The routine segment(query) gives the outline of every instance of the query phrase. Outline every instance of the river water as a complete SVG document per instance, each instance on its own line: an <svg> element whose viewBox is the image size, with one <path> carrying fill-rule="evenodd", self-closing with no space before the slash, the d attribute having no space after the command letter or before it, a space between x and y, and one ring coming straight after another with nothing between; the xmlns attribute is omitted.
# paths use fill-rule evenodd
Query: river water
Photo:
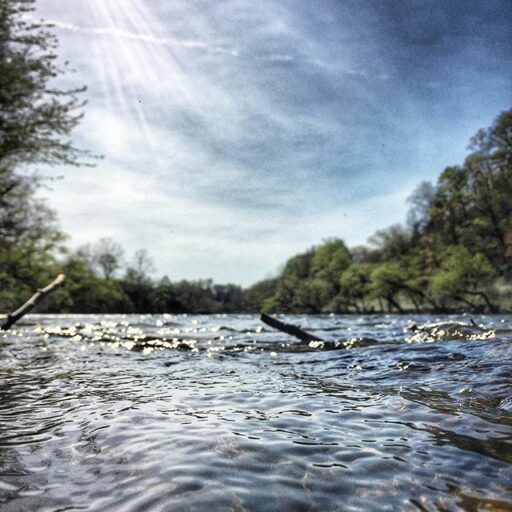
<svg viewBox="0 0 512 512"><path fill-rule="evenodd" d="M473 317L484 329L472 326L469 317L385 316L292 316L283 318L315 333L327 343L303 343L263 325L256 315L186 316L169 315L89 316L32 316L22 319L13 331L0 335L0 511L148 510L155 511L282 511L512 510L512 335L501 329L512 325L512 317ZM451 323L411 330L437 321Z"/></svg>

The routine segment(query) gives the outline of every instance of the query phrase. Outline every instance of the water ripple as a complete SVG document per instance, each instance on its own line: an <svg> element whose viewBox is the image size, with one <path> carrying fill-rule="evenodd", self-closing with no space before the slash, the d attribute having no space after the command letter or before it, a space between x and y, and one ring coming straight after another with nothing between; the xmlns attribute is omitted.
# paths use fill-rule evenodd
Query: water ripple
<svg viewBox="0 0 512 512"><path fill-rule="evenodd" d="M262 326L256 316L141 315L137 316L32 316L0 338L0 497L1 511L28 510L352 510L512 510L512 343L506 325L512 325L512 317L450 318L382 316L292 317L287 319L328 339L324 344L305 344Z"/></svg>

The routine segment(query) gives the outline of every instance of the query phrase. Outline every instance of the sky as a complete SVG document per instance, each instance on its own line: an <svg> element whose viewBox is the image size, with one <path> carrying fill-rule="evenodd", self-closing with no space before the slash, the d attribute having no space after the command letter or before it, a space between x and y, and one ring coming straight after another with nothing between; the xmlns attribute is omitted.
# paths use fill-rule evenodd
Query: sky
<svg viewBox="0 0 512 512"><path fill-rule="evenodd" d="M69 234L72 248L110 236L125 248L127 261L135 250L146 247L155 263L156 276L168 275L171 280L209 278L246 285L276 274L289 257L333 236L344 239L349 246L362 244L377 230L405 220L408 196L423 180L434 181L446 166L463 163L470 137L512 105L512 1L503 0L171 0L37 0L35 17L53 21L60 43L58 51L61 62L68 60L74 72L59 78L61 87L87 85L85 117L72 136L74 144L102 156L95 167L43 169L44 173L56 179L42 192L59 216L61 228Z"/></svg>

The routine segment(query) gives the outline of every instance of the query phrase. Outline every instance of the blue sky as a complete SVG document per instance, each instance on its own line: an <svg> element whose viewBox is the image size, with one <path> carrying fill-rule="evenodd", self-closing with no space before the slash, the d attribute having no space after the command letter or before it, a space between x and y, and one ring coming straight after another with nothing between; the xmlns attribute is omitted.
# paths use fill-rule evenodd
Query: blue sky
<svg viewBox="0 0 512 512"><path fill-rule="evenodd" d="M93 168L47 170L53 176L62 176L45 195L58 212L62 228L72 235L69 245L78 246L108 235L122 244L129 255L138 248L148 248L160 275L167 274L171 279L212 277L219 282L251 283L276 272L288 257L332 236L344 238L349 245L362 244L376 230L404 220L409 193L423 180L434 180L446 165L462 163L470 136L512 105L512 86L512 2L505 0L472 1L378 0L229 0L38 0L37 16L53 21L60 40L59 56L70 61L76 71L62 79L62 85L87 84L87 115L72 137L75 143L105 157Z"/></svg>

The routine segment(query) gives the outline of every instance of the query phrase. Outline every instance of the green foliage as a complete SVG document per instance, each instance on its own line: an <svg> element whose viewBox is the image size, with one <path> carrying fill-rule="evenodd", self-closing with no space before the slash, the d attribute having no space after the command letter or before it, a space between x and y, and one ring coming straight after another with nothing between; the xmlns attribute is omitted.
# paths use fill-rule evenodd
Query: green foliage
<svg viewBox="0 0 512 512"><path fill-rule="evenodd" d="M214 299L220 306L220 311L227 313L236 313L245 309L245 301L243 291L239 285L229 284L223 285L217 284L213 286L212 290Z"/></svg>
<svg viewBox="0 0 512 512"><path fill-rule="evenodd" d="M208 280L193 282L189 282L184 280L166 287L165 299L167 308L172 307L166 312L187 313L197 314L202 313L214 313L221 312L220 304L215 301L212 292L212 282Z"/></svg>
<svg viewBox="0 0 512 512"><path fill-rule="evenodd" d="M309 278L311 271L311 263L314 252L311 250L305 253L292 257L286 264L281 277L278 281L274 294L263 302L263 310L268 311L293 312L300 306L295 297L296 293L301 282Z"/></svg>
<svg viewBox="0 0 512 512"><path fill-rule="evenodd" d="M372 264L361 262L355 262L344 270L340 277L340 297L337 309L348 309L353 308L358 312L367 311L367 303L370 298L371 289L370 285L371 281Z"/></svg>
<svg viewBox="0 0 512 512"><path fill-rule="evenodd" d="M328 239L318 246L305 253L292 257L287 263L272 296L263 302L264 311L318 313L328 310L327 305L339 293L339 279L342 272L351 264L351 256L343 241L336 239Z"/></svg>
<svg viewBox="0 0 512 512"><path fill-rule="evenodd" d="M483 299L485 306L492 310L496 309L489 299L488 294L492 281L496 274L488 259L481 253L472 255L464 246L451 246L446 249L441 266L434 275L430 283L430 293L445 304L459 302L472 309L476 309L476 305L470 299L477 298Z"/></svg>
<svg viewBox="0 0 512 512"><path fill-rule="evenodd" d="M264 302L275 294L279 279L277 278L272 279L267 279L260 281L243 291L243 310L251 312L256 312L265 311Z"/></svg>
<svg viewBox="0 0 512 512"><path fill-rule="evenodd" d="M337 281L342 273L351 263L351 256L349 251L343 241L338 239L328 239L315 250L311 263L311 274L318 278L337 285Z"/></svg>
<svg viewBox="0 0 512 512"><path fill-rule="evenodd" d="M119 282L112 280L103 279L93 274L88 268L84 261L75 257L70 257L61 268L67 277L66 286L60 289L52 296L47 307L53 311L64 311L77 313L88 312L94 313L125 312L130 312L134 308Z"/></svg>
<svg viewBox="0 0 512 512"><path fill-rule="evenodd" d="M404 270L398 261L389 261L375 264L371 272L370 293L370 297L375 298L382 298L386 300L390 307L395 309L400 312L402 311L397 295L404 288L406 280Z"/></svg>
<svg viewBox="0 0 512 512"><path fill-rule="evenodd" d="M411 236L407 229L398 224L385 229L377 231L369 240L370 244L374 246L375 248L371 257L371 261L385 261L401 257L409 248L411 244Z"/></svg>

